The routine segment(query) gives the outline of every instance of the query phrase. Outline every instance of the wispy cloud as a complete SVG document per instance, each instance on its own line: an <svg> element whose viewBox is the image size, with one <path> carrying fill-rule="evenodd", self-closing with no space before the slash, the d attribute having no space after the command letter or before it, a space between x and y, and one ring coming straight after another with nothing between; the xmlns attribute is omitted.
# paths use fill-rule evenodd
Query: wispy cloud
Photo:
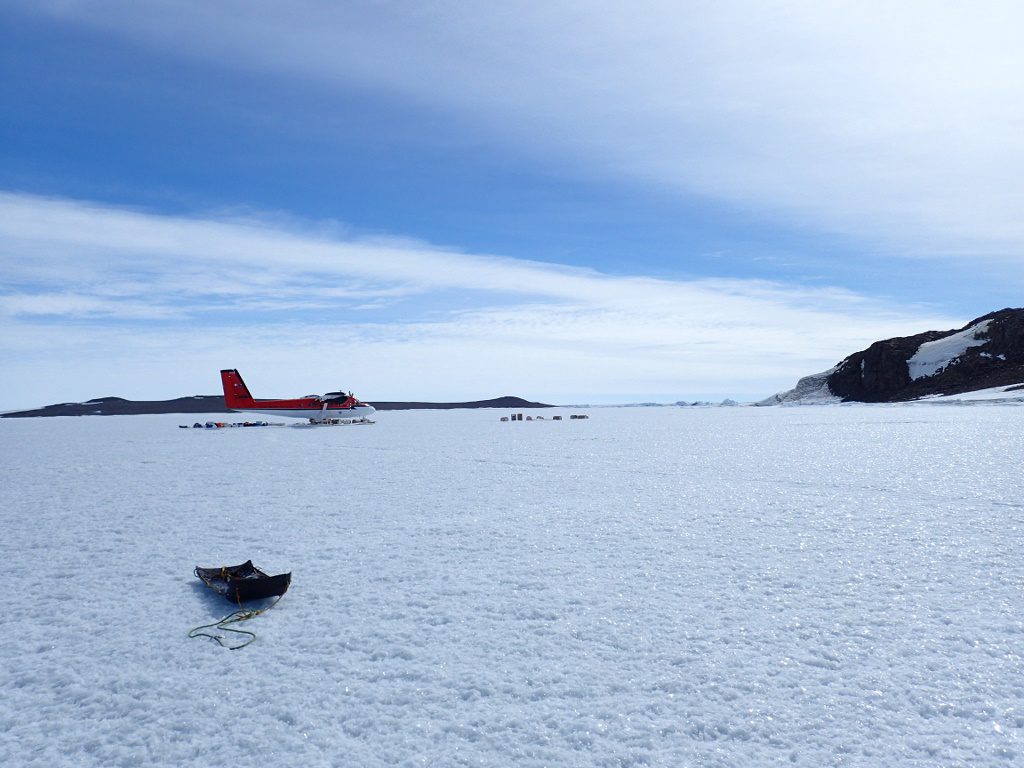
<svg viewBox="0 0 1024 768"><path fill-rule="evenodd" d="M170 0L135 6L101 0L81 5L47 0L30 4L71 20L226 67L368 89L439 108L497 142L575 166L580 173L640 179L816 230L848 234L900 254L1017 257L1024 251L1024 49L1018 44L1024 9L1016 2L945 3L773 2L558 2L475 5L441 1L415 5L314 0L288 4L227 0L215 4Z"/></svg>
<svg viewBox="0 0 1024 768"><path fill-rule="evenodd" d="M166 216L75 201L0 193L0 320L4 327L0 348L8 372L0 394L9 406L114 393L150 397L216 391L215 371L224 365L246 368L268 393L336 388L339 380L371 399L453 399L515 393L556 399L572 394L652 393L766 395L878 338L962 322L916 307L897 307L835 288L812 289L746 280L669 281L640 276L611 276L590 270L455 251L413 241L332 237L318 224L281 226L278 217L225 218ZM73 382L59 374L71 366L76 372Z"/></svg>

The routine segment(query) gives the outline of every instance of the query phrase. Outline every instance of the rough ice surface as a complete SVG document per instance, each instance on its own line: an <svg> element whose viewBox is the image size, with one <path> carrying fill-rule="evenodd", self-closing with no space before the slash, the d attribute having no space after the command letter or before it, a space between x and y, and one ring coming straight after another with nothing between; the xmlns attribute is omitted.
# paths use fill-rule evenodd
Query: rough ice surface
<svg viewBox="0 0 1024 768"><path fill-rule="evenodd" d="M382 413L375 426L305 429L176 430L174 415L0 420L0 542L5 590L0 620L0 766L267 766L1003 766L1024 762L1024 480L1024 408L902 406L598 410L586 421L499 423L497 411ZM235 564L250 558L267 571L294 571L292 588L276 607L248 623L259 639L239 652L185 634L231 610L192 576L193 565Z"/></svg>
<svg viewBox="0 0 1024 768"><path fill-rule="evenodd" d="M922 343L915 354L907 362L910 379L915 380L934 375L943 369L965 352L969 348L983 344L988 340L985 334L991 321L986 320L957 333L935 341Z"/></svg>

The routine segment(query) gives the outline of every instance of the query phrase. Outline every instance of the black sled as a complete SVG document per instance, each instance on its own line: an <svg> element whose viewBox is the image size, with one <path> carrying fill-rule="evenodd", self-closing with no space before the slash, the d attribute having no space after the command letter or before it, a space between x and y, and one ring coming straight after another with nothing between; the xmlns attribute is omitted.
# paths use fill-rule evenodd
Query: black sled
<svg viewBox="0 0 1024 768"><path fill-rule="evenodd" d="M194 570L196 576L214 591L233 603L240 604L245 602L283 595L290 585L291 573L271 576L256 568L250 560L240 565L215 568L202 568L197 566Z"/></svg>

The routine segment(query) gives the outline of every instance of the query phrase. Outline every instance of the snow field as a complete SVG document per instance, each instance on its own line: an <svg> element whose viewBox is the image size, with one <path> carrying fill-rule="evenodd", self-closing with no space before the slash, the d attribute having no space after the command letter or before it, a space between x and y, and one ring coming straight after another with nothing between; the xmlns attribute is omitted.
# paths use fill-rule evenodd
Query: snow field
<svg viewBox="0 0 1024 768"><path fill-rule="evenodd" d="M910 379L915 380L931 376L946 368L949 364L960 357L967 349L984 344L988 341L986 334L991 321L985 320L955 334L930 342L922 343L916 352L907 362Z"/></svg>
<svg viewBox="0 0 1024 768"><path fill-rule="evenodd" d="M1023 759L1024 683L1021 550L1024 510L1019 460L1024 446L1021 409L906 406L763 409L595 409L588 421L500 423L496 411L382 413L372 428L176 430L195 418L155 416L0 421L0 546L7 588L0 629L0 764L16 766L170 766L248 764L281 766L1010 765ZM274 609L246 624L259 640L236 653L186 633L232 610L191 575L193 565L235 564L249 558L269 572L294 571L292 589Z"/></svg>

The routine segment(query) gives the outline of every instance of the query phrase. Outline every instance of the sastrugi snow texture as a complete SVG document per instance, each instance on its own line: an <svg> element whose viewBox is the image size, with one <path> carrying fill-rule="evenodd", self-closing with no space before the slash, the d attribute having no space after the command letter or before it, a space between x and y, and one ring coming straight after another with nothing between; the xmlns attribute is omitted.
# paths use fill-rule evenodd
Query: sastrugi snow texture
<svg viewBox="0 0 1024 768"><path fill-rule="evenodd" d="M241 430L178 430L176 416L0 420L0 547L7 587L0 617L0 765L22 767L245 765L288 766L863 766L1001 766L1024 760L1024 478L1024 408L918 406L594 410L589 420L500 423L494 411L410 412L382 415L375 427ZM274 609L246 624L259 639L241 652L185 637L190 628L222 617L227 606L192 576L192 565L251 559L270 571L294 571L292 588Z"/></svg>

